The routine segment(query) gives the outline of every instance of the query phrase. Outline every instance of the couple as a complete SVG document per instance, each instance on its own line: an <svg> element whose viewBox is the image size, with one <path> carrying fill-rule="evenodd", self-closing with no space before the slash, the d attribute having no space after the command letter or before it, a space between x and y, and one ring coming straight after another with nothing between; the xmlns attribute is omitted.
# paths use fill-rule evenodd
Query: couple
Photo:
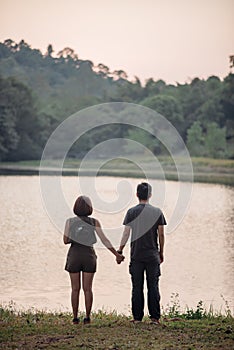
<svg viewBox="0 0 234 350"><path fill-rule="evenodd" d="M118 252L114 248L103 232L99 220L89 217L93 210L91 201L88 197L82 196L78 197L74 205L73 211L76 216L67 220L63 238L65 244L71 243L68 253L65 269L70 275L72 292L71 293L71 300L73 312L73 323L77 325L80 321L78 317L79 297L81 285L81 276L82 278L82 286L85 298L86 316L83 321L86 324L90 323L90 317L93 299L92 286L93 278L96 271L96 255L92 245L96 242L96 233L102 242L116 257L117 264L120 264L124 260L123 251L131 233L131 256L129 270L132 282L132 310L133 318L132 322L136 323L142 320L144 313L144 272L146 272L146 277L148 293L148 307L151 323L159 324L160 315L160 297L158 285L160 273L160 265L163 261L164 235L164 225L166 225L166 221L161 210L149 204L149 200L152 193L152 188L150 184L146 183L142 183L137 186L137 195L139 204L129 209L127 212L123 223L125 227Z"/></svg>

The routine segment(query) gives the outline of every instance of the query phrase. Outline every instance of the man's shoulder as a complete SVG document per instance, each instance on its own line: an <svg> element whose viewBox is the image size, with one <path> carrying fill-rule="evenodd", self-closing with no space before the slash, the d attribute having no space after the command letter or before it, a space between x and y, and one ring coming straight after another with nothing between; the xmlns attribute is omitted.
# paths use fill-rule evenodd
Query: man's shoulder
<svg viewBox="0 0 234 350"><path fill-rule="evenodd" d="M144 205L138 204L130 208L129 208L127 212L130 213L140 211L144 210L142 209L149 211L157 213L162 213L162 210L158 207L152 205L148 203L149 204Z"/></svg>
<svg viewBox="0 0 234 350"><path fill-rule="evenodd" d="M147 205L147 206L149 209L150 210L154 212L158 212L156 213L160 212L161 213L162 212L160 208L152 205L150 204Z"/></svg>
<svg viewBox="0 0 234 350"><path fill-rule="evenodd" d="M141 208L142 207L138 204L128 209L127 213L132 213L140 210Z"/></svg>

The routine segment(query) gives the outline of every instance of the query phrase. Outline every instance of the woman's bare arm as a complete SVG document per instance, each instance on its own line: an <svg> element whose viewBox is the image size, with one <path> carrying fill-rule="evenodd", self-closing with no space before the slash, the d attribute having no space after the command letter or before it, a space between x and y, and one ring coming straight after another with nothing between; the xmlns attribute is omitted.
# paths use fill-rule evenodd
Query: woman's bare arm
<svg viewBox="0 0 234 350"><path fill-rule="evenodd" d="M69 218L66 222L64 231L63 240L64 244L68 244L71 243L69 237Z"/></svg>
<svg viewBox="0 0 234 350"><path fill-rule="evenodd" d="M104 245L107 248L116 256L117 260L118 261L120 262L124 260L124 257L116 251L116 250L112 245L108 238L105 235L101 227L101 225L99 221L97 220L95 220L95 229L97 234L101 241Z"/></svg>

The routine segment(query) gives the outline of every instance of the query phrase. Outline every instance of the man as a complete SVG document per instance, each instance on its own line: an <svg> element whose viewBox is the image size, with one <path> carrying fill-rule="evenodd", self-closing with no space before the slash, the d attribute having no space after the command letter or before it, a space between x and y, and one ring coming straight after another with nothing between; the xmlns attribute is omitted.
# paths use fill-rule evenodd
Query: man
<svg viewBox="0 0 234 350"><path fill-rule="evenodd" d="M149 204L149 200L152 193L152 188L150 184L146 183L142 183L137 186L137 196L140 203L128 210L123 223L125 226L118 253L122 254L131 232L131 254L129 270L132 282L132 310L133 318L132 322L136 323L141 321L144 315L144 274L146 271L146 277L148 293L148 307L151 323L159 324L160 314L160 297L158 284L160 273L160 264L164 259L163 253L164 245L164 225L166 225L166 221L162 212L160 209Z"/></svg>

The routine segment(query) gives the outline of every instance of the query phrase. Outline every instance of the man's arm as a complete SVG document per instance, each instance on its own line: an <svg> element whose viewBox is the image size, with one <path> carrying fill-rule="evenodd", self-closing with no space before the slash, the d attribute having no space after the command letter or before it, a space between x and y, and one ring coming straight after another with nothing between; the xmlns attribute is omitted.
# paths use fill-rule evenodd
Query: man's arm
<svg viewBox="0 0 234 350"><path fill-rule="evenodd" d="M163 225L159 225L158 228L159 245L160 251L159 250L160 255L160 262L161 264L164 260L164 244L165 240L164 233L164 227Z"/></svg>
<svg viewBox="0 0 234 350"><path fill-rule="evenodd" d="M122 255L122 252L128 240L130 235L131 227L126 225L125 226L122 237L120 245L118 252L121 252Z"/></svg>

